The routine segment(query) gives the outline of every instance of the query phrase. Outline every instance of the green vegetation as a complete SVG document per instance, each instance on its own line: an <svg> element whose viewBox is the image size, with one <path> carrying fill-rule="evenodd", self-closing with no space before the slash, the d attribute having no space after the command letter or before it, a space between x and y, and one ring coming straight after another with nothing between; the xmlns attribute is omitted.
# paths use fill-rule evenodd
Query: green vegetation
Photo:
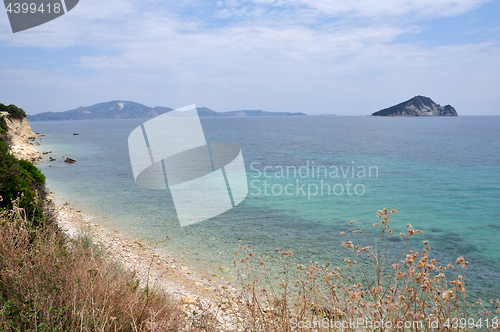
<svg viewBox="0 0 500 332"><path fill-rule="evenodd" d="M9 153L8 138L7 133L8 129L5 118L2 116L0 120L0 208L7 209L12 209L14 200L17 206L25 211L26 215L34 225L38 225L45 220L43 202L45 198L45 176L33 164L28 161L18 159ZM14 105L6 106L0 103L0 112L9 112L8 117L21 119L27 116L21 108Z"/></svg>
<svg viewBox="0 0 500 332"><path fill-rule="evenodd" d="M20 108L12 104L7 106L1 103L0 104L0 112L7 112L9 113L9 117L13 118L22 119L26 117L27 116L23 109Z"/></svg>
<svg viewBox="0 0 500 332"><path fill-rule="evenodd" d="M36 225L44 221L43 206L43 201L45 197L45 176L31 163L27 161L18 159L9 153L7 144L4 140L0 140L0 208L9 209L13 208L13 202L17 200L18 207L24 209L29 219Z"/></svg>
<svg viewBox="0 0 500 332"><path fill-rule="evenodd" d="M2 115L0 118L0 136L2 136L3 137L8 129L7 124L5 121L5 119Z"/></svg>

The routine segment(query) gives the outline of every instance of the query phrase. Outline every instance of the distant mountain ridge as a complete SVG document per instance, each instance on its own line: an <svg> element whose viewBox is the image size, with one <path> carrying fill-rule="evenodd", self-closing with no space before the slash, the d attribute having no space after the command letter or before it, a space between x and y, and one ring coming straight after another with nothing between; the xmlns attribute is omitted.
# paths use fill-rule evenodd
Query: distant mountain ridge
<svg viewBox="0 0 500 332"><path fill-rule="evenodd" d="M64 112L46 112L28 116L28 121L45 121L68 120L115 119L148 118L152 118L173 110L172 108L156 106L152 108L135 102L115 100L109 102L101 103L86 107L82 107ZM268 112L260 110L244 110L225 112L217 112L205 107L197 107L199 117L240 117L263 116L306 116L306 113L276 112Z"/></svg>
<svg viewBox="0 0 500 332"><path fill-rule="evenodd" d="M424 96L416 96L406 101L396 105L379 111L372 114L372 116L458 116L458 114L452 106L448 105L442 106L436 103L429 98Z"/></svg>

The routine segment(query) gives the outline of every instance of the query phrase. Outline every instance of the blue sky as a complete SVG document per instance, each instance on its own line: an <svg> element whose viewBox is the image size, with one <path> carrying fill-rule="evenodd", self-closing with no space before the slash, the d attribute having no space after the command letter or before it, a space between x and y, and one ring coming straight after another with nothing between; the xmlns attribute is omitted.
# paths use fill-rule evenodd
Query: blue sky
<svg viewBox="0 0 500 332"><path fill-rule="evenodd" d="M500 115L500 1L466 0L247 0L162 2L158 0L80 0L79 4L67 14L46 24L15 34L11 32L6 12L0 12L0 102L7 104L13 103L23 108L30 114L48 111L63 111L110 100L131 100L150 106L182 107L193 103L219 111L250 109L303 112L310 114L366 115L418 95L426 95L441 105L450 104L462 115Z"/></svg>

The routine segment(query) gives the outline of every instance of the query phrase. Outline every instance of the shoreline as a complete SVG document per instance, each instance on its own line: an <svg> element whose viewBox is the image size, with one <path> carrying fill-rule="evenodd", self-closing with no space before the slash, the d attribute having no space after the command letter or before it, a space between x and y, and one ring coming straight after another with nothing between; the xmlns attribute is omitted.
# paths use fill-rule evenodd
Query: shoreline
<svg viewBox="0 0 500 332"><path fill-rule="evenodd" d="M82 232L90 232L95 242L107 248L112 258L120 262L127 268L137 272L139 277L145 282L148 274L158 286L170 293L180 296L199 297L210 297L214 291L233 288L229 281L220 280L220 275L208 276L190 267L174 253L164 248L156 248L132 235L110 230L94 221L93 217L71 207L69 202L62 203L53 193L48 198L55 201L56 217L59 225L69 237L73 238Z"/></svg>
<svg viewBox="0 0 500 332"><path fill-rule="evenodd" d="M237 291L230 281L220 275L224 273L209 275L191 267L174 253L166 248L156 248L152 245L130 234L122 233L108 229L95 221L93 216L71 207L70 203L55 194L48 189L47 199L51 201L53 205L58 226L65 232L69 239L74 238L82 233L89 233L95 243L101 245L106 248L110 259L121 264L125 269L135 272L143 287L156 288L170 295L175 303L179 303L186 314L190 315L196 309L213 314L225 330L232 330L240 312L237 302ZM42 136L32 132L27 135L13 134L10 149L11 153L18 158L27 160L35 164L44 159L40 152L33 147L33 139Z"/></svg>

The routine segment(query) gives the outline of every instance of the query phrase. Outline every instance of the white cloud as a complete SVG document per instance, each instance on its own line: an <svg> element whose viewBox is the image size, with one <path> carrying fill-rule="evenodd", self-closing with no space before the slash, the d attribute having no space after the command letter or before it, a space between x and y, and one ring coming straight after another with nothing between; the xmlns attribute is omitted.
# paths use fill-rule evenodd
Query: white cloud
<svg viewBox="0 0 500 332"><path fill-rule="evenodd" d="M295 13L300 12L313 11L319 14L333 16L341 16L348 15L364 17L382 17L414 15L436 17L457 15L469 11L490 0L386 0L382 1L378 0L355 0L351 1L339 0L234 0L225 0L226 7L225 12L227 13L231 12L235 15L240 16L245 13L249 14L254 11L262 11L263 8L272 8L291 9Z"/></svg>

